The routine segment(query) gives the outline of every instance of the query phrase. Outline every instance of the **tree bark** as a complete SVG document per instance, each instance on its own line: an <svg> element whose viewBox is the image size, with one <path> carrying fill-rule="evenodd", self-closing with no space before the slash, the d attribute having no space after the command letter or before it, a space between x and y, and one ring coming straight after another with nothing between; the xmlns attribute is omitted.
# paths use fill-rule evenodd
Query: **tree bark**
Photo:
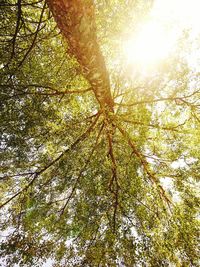
<svg viewBox="0 0 200 267"><path fill-rule="evenodd" d="M97 41L96 27L95 20L95 13L93 0L47 0L48 5L59 28L62 34L68 42L69 48L70 53L74 55L82 68L84 76L90 83L101 108L106 109L113 111L113 105L114 103L111 95L110 86L109 76L106 67L104 59Z"/></svg>

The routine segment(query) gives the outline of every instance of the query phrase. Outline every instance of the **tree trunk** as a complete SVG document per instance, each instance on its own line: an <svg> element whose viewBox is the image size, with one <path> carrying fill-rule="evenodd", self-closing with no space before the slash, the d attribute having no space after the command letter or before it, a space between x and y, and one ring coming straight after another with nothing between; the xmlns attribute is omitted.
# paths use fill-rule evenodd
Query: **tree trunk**
<svg viewBox="0 0 200 267"><path fill-rule="evenodd" d="M90 83L101 108L106 109L113 111L113 100L111 95L109 77L101 51L97 41L95 18L95 14L93 0L47 0L48 5L58 26L61 31L62 35L66 38L69 46L70 53L74 55L79 63L83 70L83 74Z"/></svg>

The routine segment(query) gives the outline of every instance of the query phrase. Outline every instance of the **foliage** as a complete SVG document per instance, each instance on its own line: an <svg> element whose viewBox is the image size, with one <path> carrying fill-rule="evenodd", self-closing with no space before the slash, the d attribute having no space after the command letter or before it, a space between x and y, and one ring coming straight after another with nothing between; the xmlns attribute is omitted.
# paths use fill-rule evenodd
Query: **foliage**
<svg viewBox="0 0 200 267"><path fill-rule="evenodd" d="M114 104L113 110L105 111L90 84L79 61L71 49L70 44L61 34L45 2L29 0L5 0L1 2L0 25L1 90L0 94L1 104L1 179L1 231L8 236L2 240L1 255L6 261L6 266L14 266L15 262L22 266L41 266L48 258L53 259L55 266L198 266L198 232L199 222L198 215L199 201L198 197L200 128L199 107L199 75L189 69L181 48L151 76L145 77L139 74L131 78L120 48L120 36L126 23L134 17L132 23L137 23L137 14L141 15L148 11L151 1L95 1L95 15L98 39L110 79L110 90Z"/></svg>

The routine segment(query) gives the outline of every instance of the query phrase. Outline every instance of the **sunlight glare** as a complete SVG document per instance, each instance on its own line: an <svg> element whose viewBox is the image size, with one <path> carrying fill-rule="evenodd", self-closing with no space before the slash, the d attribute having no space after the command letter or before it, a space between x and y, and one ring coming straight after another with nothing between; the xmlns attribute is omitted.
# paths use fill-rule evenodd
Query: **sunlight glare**
<svg viewBox="0 0 200 267"><path fill-rule="evenodd" d="M152 22L143 26L137 34L129 39L124 46L124 50L127 57L128 62L134 61L134 63L145 64L152 64L156 62L165 58L169 53L172 48L175 41L175 33L166 30L160 25L154 22Z"/></svg>
<svg viewBox="0 0 200 267"><path fill-rule="evenodd" d="M199 24L200 26L200 18L199 14L200 6L200 0L155 0L155 1L149 16L148 21L144 22L128 39L124 41L123 46L123 52L126 58L126 62L130 65L138 66L141 69L145 70L152 68L156 66L165 59L172 53L176 46L178 40L183 30L187 29L191 29L191 33L196 36L200 33Z"/></svg>

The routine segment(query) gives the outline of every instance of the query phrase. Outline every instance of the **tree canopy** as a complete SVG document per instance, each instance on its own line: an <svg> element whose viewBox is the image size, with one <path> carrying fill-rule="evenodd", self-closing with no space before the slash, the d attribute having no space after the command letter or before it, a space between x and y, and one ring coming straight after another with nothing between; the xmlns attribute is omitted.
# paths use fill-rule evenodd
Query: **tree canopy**
<svg viewBox="0 0 200 267"><path fill-rule="evenodd" d="M130 72L131 66L126 63L121 46L122 34L130 34L131 29L136 27L140 17L147 15L152 6L153 1L89 0L2 0L0 4L0 55L1 83L0 97L1 113L0 118L1 146L0 206L1 222L1 253L3 266L40 266L51 258L53 266L93 266L198 266L199 262L198 232L199 226L199 200L198 195L200 160L200 121L199 106L200 87L199 73L189 66L185 49L189 49L188 32L184 32L174 53L151 74L146 76L136 71L134 76Z"/></svg>

